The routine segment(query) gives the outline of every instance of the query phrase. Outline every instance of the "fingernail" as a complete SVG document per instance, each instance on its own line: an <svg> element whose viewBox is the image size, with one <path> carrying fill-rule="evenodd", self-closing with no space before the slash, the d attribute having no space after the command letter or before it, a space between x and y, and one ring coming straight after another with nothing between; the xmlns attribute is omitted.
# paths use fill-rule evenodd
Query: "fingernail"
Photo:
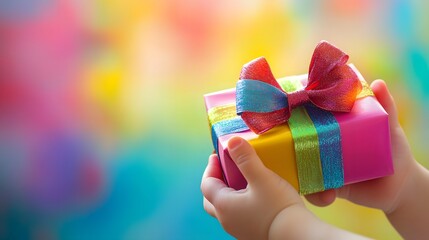
<svg viewBox="0 0 429 240"><path fill-rule="evenodd" d="M228 141L228 148L230 151L234 151L236 149L242 144L243 141L244 140L238 137L235 137L233 138Z"/></svg>

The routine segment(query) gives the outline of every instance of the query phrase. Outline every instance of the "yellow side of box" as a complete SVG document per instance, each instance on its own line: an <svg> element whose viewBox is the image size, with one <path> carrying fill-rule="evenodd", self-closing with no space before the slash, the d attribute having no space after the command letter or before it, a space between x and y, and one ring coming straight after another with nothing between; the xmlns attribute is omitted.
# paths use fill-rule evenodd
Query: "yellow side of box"
<svg viewBox="0 0 429 240"><path fill-rule="evenodd" d="M299 192L299 186L296 159L295 155L294 144L289 126L286 124L282 124L261 135L256 138L249 140L249 142L255 149L258 155L262 160L265 166L273 171L286 180Z"/></svg>

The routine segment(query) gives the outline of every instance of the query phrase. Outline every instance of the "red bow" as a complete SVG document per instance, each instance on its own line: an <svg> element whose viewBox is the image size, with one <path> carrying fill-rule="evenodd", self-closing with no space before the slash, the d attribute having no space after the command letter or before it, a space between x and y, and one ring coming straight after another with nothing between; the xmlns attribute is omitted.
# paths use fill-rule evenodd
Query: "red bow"
<svg viewBox="0 0 429 240"><path fill-rule="evenodd" d="M243 66L240 76L240 80L255 80L267 83L281 90L286 96L287 102L287 106L277 110L269 112L260 112L244 111L238 113L253 132L259 134L267 131L277 125L284 123L289 119L292 109L309 102L320 108L328 111L347 112L351 111L357 96L362 88L360 81L355 73L346 63L349 56L339 49L325 41L322 41L316 46L309 66L308 83L305 88L291 93L285 93L275 79L265 58L258 58ZM238 94L246 94L246 88L237 93L237 100L242 98Z"/></svg>

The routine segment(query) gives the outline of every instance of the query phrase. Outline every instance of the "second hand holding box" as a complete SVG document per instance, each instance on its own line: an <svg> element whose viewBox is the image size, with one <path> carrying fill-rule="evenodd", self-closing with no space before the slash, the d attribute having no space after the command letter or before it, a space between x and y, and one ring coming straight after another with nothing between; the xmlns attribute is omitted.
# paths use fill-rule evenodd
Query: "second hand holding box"
<svg viewBox="0 0 429 240"><path fill-rule="evenodd" d="M237 89L231 89L204 95L214 146L219 157L226 182L231 188L244 189L247 183L228 153L227 142L232 136L237 135L249 141L265 165L285 179L302 194L307 194L340 187L344 185L382 177L393 173L388 116L357 69L352 65L345 64L348 57L340 50L326 42L321 42L316 48L310 66L309 75L292 76L275 80L265 59L259 58L244 66ZM315 88L323 88L328 89L324 94L302 93L310 87ZM346 83L339 87L336 85L339 78L344 78ZM338 107L336 102L332 103L335 98L343 105ZM324 78L332 78L320 84L319 80ZM272 87L283 89L278 91ZM336 107L336 110L326 111Z"/></svg>

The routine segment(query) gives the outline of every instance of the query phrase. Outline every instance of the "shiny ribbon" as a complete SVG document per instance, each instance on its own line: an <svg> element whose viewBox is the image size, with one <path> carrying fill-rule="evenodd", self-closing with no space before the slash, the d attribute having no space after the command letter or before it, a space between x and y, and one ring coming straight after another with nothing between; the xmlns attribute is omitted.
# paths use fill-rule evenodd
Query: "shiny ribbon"
<svg viewBox="0 0 429 240"><path fill-rule="evenodd" d="M288 122L291 130L294 142L297 165L299 185L299 193L304 194L311 193L328 189L341 187L344 181L342 168L341 141L341 135L339 131L338 123L331 113L307 104L306 106L296 108ZM213 146L218 154L218 138L224 135L250 130L241 118L237 116L235 102L208 109L208 118L212 136ZM292 92L303 87L303 85L299 79L282 78L277 81L285 92ZM357 99L374 95L366 81L360 80L363 88Z"/></svg>
<svg viewBox="0 0 429 240"><path fill-rule="evenodd" d="M299 186L299 190L301 194L306 194L343 186L344 182L341 136L339 125L334 116L330 112L318 109L310 104L304 106L298 107L293 110L288 122L294 142L295 154L297 166ZM287 93L302 88L301 82L287 81L289 82L279 81L280 84Z"/></svg>
<svg viewBox="0 0 429 240"><path fill-rule="evenodd" d="M311 103L319 108L327 111L344 112L349 112L353 107L356 97L362 88L361 84L358 77L351 67L346 64L348 57L344 52L325 41L322 41L316 46L309 66L308 83L304 89L296 89L295 91L287 93L280 86L274 77L267 62L263 57L255 59L244 66L240 75L240 79L237 83L236 92L237 114L241 116L244 121L254 133L260 134L271 129L275 126L287 122L291 115L292 109L307 103Z"/></svg>
<svg viewBox="0 0 429 240"><path fill-rule="evenodd" d="M291 131L294 144L300 194L306 194L343 186L344 180L340 127L334 116L330 111L347 112L351 110L356 99L374 95L369 86L364 80L360 80L352 68L346 64L348 57L345 53L326 42L321 42L315 49L311 62L306 86L298 79L275 79L265 59L259 58L249 63L243 67L236 89L236 102L208 109L208 114L213 144L218 155L218 137L225 135L250 130L258 134L265 132L277 125L288 122Z"/></svg>
<svg viewBox="0 0 429 240"><path fill-rule="evenodd" d="M212 142L216 152L219 156L218 147L218 138L225 135L245 131L249 129L242 119L236 115L236 107L234 103L225 105L209 109L208 114L209 126L211 130Z"/></svg>

